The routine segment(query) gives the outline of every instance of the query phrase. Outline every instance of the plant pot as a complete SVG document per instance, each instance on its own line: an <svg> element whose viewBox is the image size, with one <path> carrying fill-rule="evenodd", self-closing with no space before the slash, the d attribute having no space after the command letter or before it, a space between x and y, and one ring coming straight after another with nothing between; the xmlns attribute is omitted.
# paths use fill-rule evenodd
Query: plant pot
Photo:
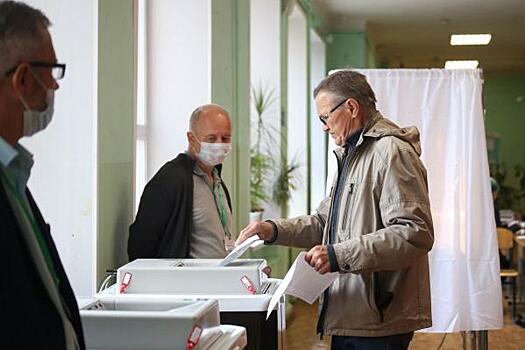
<svg viewBox="0 0 525 350"><path fill-rule="evenodd" d="M250 223L256 221L261 221L264 211L262 210L260 211L251 211L249 214L249 221Z"/></svg>

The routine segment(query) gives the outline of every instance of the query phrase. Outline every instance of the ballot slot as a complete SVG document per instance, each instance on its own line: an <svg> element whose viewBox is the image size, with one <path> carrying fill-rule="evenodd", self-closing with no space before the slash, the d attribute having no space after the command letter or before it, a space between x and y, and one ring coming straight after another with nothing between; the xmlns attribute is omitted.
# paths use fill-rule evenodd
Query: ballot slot
<svg viewBox="0 0 525 350"><path fill-rule="evenodd" d="M122 294L192 294L196 293L221 294L264 294L268 289L268 278L262 270L268 265L264 259L239 259L226 266L219 266L221 259L138 259L121 267L117 271L117 281L118 287L115 293Z"/></svg>
<svg viewBox="0 0 525 350"><path fill-rule="evenodd" d="M263 285L261 294L264 294L273 295L277 289L281 280L267 280Z"/></svg>

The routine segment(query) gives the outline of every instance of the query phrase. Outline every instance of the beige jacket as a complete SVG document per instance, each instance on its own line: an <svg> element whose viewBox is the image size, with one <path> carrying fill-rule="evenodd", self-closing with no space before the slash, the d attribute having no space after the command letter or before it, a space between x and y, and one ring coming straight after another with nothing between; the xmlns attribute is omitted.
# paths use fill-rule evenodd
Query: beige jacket
<svg viewBox="0 0 525 350"><path fill-rule="evenodd" d="M318 331L329 335L378 337L409 332L431 326L430 285L429 281L428 252L433 246L433 227L429 202L426 171L419 157L421 153L418 130L414 127L400 128L377 113L366 125L355 149L345 164L342 159L344 148L335 151L340 167L346 164L340 173L345 179L336 228L337 237L335 242L329 242L328 232L335 189L338 179L338 173L334 178L331 194L320 205L316 214L289 219L275 219L278 235L275 244L288 245L310 248L319 244L333 243L340 272L339 278L333 283L326 294L328 299L321 302L319 323Z"/></svg>

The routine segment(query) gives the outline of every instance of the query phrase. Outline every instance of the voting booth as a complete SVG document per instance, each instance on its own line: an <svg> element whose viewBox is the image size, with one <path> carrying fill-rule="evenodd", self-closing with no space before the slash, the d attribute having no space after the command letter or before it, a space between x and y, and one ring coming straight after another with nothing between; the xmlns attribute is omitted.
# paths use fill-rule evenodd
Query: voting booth
<svg viewBox="0 0 525 350"><path fill-rule="evenodd" d="M220 324L229 324L246 328L247 336L247 349L284 349L285 315L284 296L279 299L267 316L269 303L281 280L267 277L263 270L267 265L265 259L238 259L228 262L227 266L221 266L225 261L218 259L138 259L118 268L115 284L99 292L95 297L122 305L130 305L131 301L153 302L165 305L182 299L217 300L220 313Z"/></svg>
<svg viewBox="0 0 525 350"><path fill-rule="evenodd" d="M80 301L79 306L87 349L150 349L231 350L242 349L247 345L246 331L243 327L220 324L219 307L217 300L176 299L166 300L135 298L122 299L109 295L96 298Z"/></svg>

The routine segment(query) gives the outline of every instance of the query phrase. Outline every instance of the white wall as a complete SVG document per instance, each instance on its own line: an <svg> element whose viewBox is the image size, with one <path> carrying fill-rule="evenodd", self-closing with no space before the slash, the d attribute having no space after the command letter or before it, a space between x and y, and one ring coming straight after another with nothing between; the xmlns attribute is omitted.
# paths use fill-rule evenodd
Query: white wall
<svg viewBox="0 0 525 350"><path fill-rule="evenodd" d="M310 118L311 128L311 209L313 213L321 201L325 197L326 167L326 159L327 155L326 148L326 133L322 131L322 125L319 119L314 100L312 96L308 96L311 102L311 116ZM311 30L311 87L312 94L317 85L326 75L326 46L315 30Z"/></svg>
<svg viewBox="0 0 525 350"><path fill-rule="evenodd" d="M281 66L280 61L280 0L251 0L250 7L250 78L251 86L262 86L273 91L274 100L262 117L272 131L274 142L264 140L264 146L274 145L268 149L279 165L280 158L280 70ZM270 201L266 206L263 219L274 218L280 216L280 208ZM251 121L252 125L251 130L251 142L256 138L255 113L252 100L251 105ZM268 186L268 193L271 199L273 185L271 182ZM274 180L276 173L269 176Z"/></svg>
<svg viewBox="0 0 525 350"><path fill-rule="evenodd" d="M289 205L289 216L306 215L306 208L307 178L306 174L307 164L306 152L307 140L307 130L306 126L307 118L307 113L306 106L309 97L306 96L306 87L310 82L305 81L307 76L306 71L307 54L306 37L307 24L305 16L302 10L296 5L289 17L288 30L288 143L288 161L297 160L301 166L297 172L300 182L297 190L293 191Z"/></svg>
<svg viewBox="0 0 525 350"><path fill-rule="evenodd" d="M96 93L97 15L97 2L80 0L30 0L26 3L42 10L53 24L50 29L58 61L67 64L65 79L59 81L60 87L56 94L55 113L52 121L46 130L30 138L22 139L22 144L28 148L34 155L35 164L28 184L46 220L51 226L51 232L58 249L62 261L75 293L80 296L90 296L95 288L94 260L96 239L96 188L95 184L96 168Z"/></svg>
<svg viewBox="0 0 525 350"><path fill-rule="evenodd" d="M210 0L152 0L146 2L147 17L146 48L146 102L147 174L149 180L162 165L187 148L186 134L191 113L197 106L211 102L211 5Z"/></svg>

